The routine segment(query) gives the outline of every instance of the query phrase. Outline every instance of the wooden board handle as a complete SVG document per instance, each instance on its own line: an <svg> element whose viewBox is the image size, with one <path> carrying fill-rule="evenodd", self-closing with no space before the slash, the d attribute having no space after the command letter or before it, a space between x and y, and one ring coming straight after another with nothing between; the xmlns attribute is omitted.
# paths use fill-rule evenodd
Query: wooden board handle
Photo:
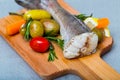
<svg viewBox="0 0 120 80"><path fill-rule="evenodd" d="M104 39L98 46L97 52L96 53L86 57L80 58L78 59L80 60L70 60L72 61L67 63L71 68L72 69L71 72L78 75L84 79L87 80L119 80L120 78L120 74L118 73L111 67L105 62L100 58L100 56L107 52L111 49L113 42L113 38L111 37L107 37L109 38L104 38Z"/></svg>
<svg viewBox="0 0 120 80"><path fill-rule="evenodd" d="M119 80L120 78L120 74L119 74L106 63L100 58L98 57L94 57L94 59L93 59L86 57L86 59L85 57L83 61L83 59L79 59L80 61L81 62L76 61L69 64L70 67L72 68L71 73L77 74L77 75L86 80ZM72 66L75 65L75 67Z"/></svg>
<svg viewBox="0 0 120 80"><path fill-rule="evenodd" d="M79 58L79 60L71 60L71 62L67 62L66 60L66 62L72 70L70 70L72 74L73 73L79 75L81 77L86 80L119 80L120 78L120 74L118 73L105 62L100 58L101 55L107 51L109 51L109 50L112 45L113 40L111 36L110 38L104 39L108 41L103 41L108 43L102 43L104 44L100 43L102 44L98 47L99 49L94 55L90 55L92 56L90 57ZM79 12L72 8L67 4L63 1L65 0L57 0L60 5L69 12L73 14L79 14Z"/></svg>

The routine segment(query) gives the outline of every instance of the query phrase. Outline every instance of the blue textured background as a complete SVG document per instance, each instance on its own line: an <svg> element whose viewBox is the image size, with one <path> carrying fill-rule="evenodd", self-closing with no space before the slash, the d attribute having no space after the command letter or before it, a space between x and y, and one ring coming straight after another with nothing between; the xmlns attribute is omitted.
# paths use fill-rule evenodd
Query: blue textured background
<svg viewBox="0 0 120 80"><path fill-rule="evenodd" d="M120 39L120 24L119 26L120 20L120 8L119 10L120 4L120 0L64 0L74 8L82 13L88 14L88 15L92 13L96 17L107 17L109 18L111 23L109 27L111 31L111 35L113 36L114 40L114 44L112 50L110 52L103 56L103 59L111 66L120 73ZM21 57L10 47L4 39L0 36L0 80L42 80ZM15 0L0 0L0 18L4 17L4 16L8 15L8 12L14 12L19 10L23 8L19 6L13 1ZM77 76L70 74L63 76L56 79L54 80L79 80L81 79Z"/></svg>

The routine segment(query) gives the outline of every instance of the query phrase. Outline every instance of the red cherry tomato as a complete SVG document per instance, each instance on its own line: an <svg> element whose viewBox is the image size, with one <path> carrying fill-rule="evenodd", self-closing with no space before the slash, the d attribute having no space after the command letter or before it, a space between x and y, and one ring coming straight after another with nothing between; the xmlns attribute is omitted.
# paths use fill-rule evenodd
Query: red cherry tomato
<svg viewBox="0 0 120 80"><path fill-rule="evenodd" d="M30 45L33 50L37 52L41 52L42 53L47 51L50 45L49 41L45 38L43 37L37 37L33 38L30 42Z"/></svg>

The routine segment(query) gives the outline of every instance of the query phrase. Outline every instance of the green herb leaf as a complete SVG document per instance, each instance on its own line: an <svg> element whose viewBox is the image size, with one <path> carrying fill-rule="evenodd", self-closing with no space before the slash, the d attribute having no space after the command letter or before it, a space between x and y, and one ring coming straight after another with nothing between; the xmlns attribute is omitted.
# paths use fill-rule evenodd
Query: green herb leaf
<svg viewBox="0 0 120 80"><path fill-rule="evenodd" d="M49 51L48 61L54 61L55 59L59 59L58 58L55 53L54 48L52 44L50 44Z"/></svg>
<svg viewBox="0 0 120 80"><path fill-rule="evenodd" d="M90 17L92 17L94 15L92 14L89 16L84 15L86 14L80 14L75 16L77 17L77 18L83 21L87 18Z"/></svg>
<svg viewBox="0 0 120 80"><path fill-rule="evenodd" d="M49 54L48 61L54 61L56 57L57 60L58 59L54 50L54 48L52 44L51 43L49 50ZM54 37L45 37L50 41L54 41L55 42L59 45L61 49L63 49L64 43L64 41L58 38Z"/></svg>
<svg viewBox="0 0 120 80"><path fill-rule="evenodd" d="M60 38L52 37L46 37L47 39L51 41L55 41L60 47L63 51L64 44L64 40L58 39Z"/></svg>
<svg viewBox="0 0 120 80"><path fill-rule="evenodd" d="M25 23L26 29L24 37L26 40L30 40L30 25L33 20L31 17L26 23L26 25Z"/></svg>

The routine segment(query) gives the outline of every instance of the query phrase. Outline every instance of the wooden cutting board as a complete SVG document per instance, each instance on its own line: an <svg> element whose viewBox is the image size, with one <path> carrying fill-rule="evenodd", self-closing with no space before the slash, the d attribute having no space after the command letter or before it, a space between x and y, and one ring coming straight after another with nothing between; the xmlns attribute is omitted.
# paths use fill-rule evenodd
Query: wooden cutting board
<svg viewBox="0 0 120 80"><path fill-rule="evenodd" d="M105 62L102 60L100 56L105 53L109 51L111 49L113 42L113 41L112 37L104 38L103 42L99 44L98 48L96 53L86 57L69 60L64 58L63 55L62 50L55 44L54 43L55 49L56 54L57 52L58 59L53 62L48 62L47 60L48 56L48 52L46 53L41 54L33 51L30 47L29 44L29 42L26 42L20 34L14 35L15 36L10 36L6 35L6 25L10 25L9 24L14 22L20 19L21 19L21 17L15 16L8 16L1 19L0 20L0 34L10 45L32 68L35 72L36 72L44 79L49 79L49 80L57 77L68 73L72 73L77 75L86 80L119 80L120 78L120 74L119 74L113 69ZM73 14L77 14L80 13L70 7L68 4L64 3L64 1L62 0L58 0L58 1L60 5L71 13Z"/></svg>

